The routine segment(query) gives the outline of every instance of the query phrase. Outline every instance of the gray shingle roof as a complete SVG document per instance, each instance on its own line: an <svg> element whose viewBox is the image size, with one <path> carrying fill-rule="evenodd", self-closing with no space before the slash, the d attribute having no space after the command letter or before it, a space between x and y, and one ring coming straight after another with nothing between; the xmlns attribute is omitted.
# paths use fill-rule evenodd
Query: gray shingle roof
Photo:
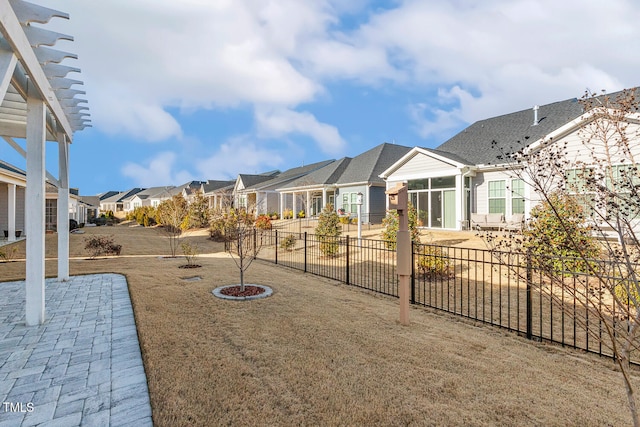
<svg viewBox="0 0 640 427"><path fill-rule="evenodd" d="M245 191L266 190L274 190L291 181L303 177L312 172L336 161L332 159L331 160L327 160L289 169L268 180L258 182L248 186L243 178L243 183L245 183Z"/></svg>
<svg viewBox="0 0 640 427"><path fill-rule="evenodd" d="M387 143L383 143L353 158L339 178L335 183L341 185L363 182L376 183L382 183L385 181L378 176L396 162L413 148L409 147Z"/></svg>
<svg viewBox="0 0 640 427"><path fill-rule="evenodd" d="M437 151L449 153L462 159L466 159L465 164L492 164L505 163L498 158L502 155L501 149L508 153L517 150L543 137L583 114L583 108L576 98L570 99L540 106L538 112L538 124L534 125L534 111L530 109L524 110L479 121L474 123L438 147Z"/></svg>
<svg viewBox="0 0 640 427"><path fill-rule="evenodd" d="M342 175L352 159L348 157L343 158L332 162L304 176L294 180L284 185L280 188L284 189L318 185L331 185L335 184L338 178Z"/></svg>
<svg viewBox="0 0 640 427"><path fill-rule="evenodd" d="M540 139L580 116L584 113L584 106L576 97L565 100L539 106L538 115L538 124L534 126L534 112L532 108L479 121L474 123L438 147L436 151L452 159L459 158L469 165L488 164L499 164L505 162L500 158L503 152L508 153L519 150ZM608 98L614 107L624 91L598 96L590 102L595 105L606 96ZM633 88L636 98L640 100L640 88Z"/></svg>
<svg viewBox="0 0 640 427"><path fill-rule="evenodd" d="M235 184L235 180L207 180L202 186L204 192L206 193L218 190L221 190L228 187L233 188L234 184Z"/></svg>

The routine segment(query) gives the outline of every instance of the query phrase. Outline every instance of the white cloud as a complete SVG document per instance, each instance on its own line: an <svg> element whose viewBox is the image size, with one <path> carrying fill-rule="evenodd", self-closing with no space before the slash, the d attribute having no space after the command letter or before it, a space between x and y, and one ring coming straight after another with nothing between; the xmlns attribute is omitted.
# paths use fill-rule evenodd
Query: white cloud
<svg viewBox="0 0 640 427"><path fill-rule="evenodd" d="M311 137L322 151L328 154L336 155L341 153L345 147L345 142L336 127L318 121L315 116L308 112L299 112L288 109L280 108L273 109L265 108L257 108L255 114L259 135L268 138L276 138L293 133L305 135Z"/></svg>
<svg viewBox="0 0 640 427"><path fill-rule="evenodd" d="M89 99L94 126L103 131L131 133L142 139L160 140L185 134L168 108L255 108L256 127L261 135L284 137L290 134L304 134L316 140L326 153L339 153L344 143L336 126L320 122L309 113L296 111L325 93L327 82L344 81L391 91L396 87L417 93L412 103L430 105L421 112L415 108L407 110L419 135L431 135L456 125L582 94L586 86L611 90L638 85L636 69L640 68L640 57L634 54L640 34L640 8L631 0L571 0L455 1L427 2L420 0L389 1L382 9L367 8L365 1L345 2L334 0L299 1L295 0L187 0L183 1L155 0L92 2L76 0L63 5L70 14L73 31L61 24L59 31L70 32L77 38L70 50L78 52ZM341 21L357 15L354 28L341 27Z"/></svg>
<svg viewBox="0 0 640 427"><path fill-rule="evenodd" d="M167 185L180 185L195 179L191 173L185 170L175 171L174 170L177 155L172 152L166 151L159 153L151 159L147 161L145 165L128 162L122 167L121 171L122 175L132 179L135 186L142 187L149 187Z"/></svg>
<svg viewBox="0 0 640 427"><path fill-rule="evenodd" d="M234 137L222 144L216 153L210 156L196 162L195 166L201 176L206 177L202 179L235 179L238 173L255 174L278 168L282 164L283 159L277 150L265 148L254 141L248 136L244 135Z"/></svg>

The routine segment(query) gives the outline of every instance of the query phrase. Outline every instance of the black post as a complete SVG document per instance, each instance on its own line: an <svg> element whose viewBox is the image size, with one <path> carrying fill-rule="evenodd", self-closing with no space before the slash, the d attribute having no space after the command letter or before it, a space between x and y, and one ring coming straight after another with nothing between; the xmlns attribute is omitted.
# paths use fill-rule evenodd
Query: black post
<svg viewBox="0 0 640 427"><path fill-rule="evenodd" d="M350 251L349 250L349 237L347 234L346 239L346 284L350 284L350 279L349 260L350 256L349 255Z"/></svg>
<svg viewBox="0 0 640 427"><path fill-rule="evenodd" d="M304 271L306 274L307 270L307 233L305 230L304 235Z"/></svg>
<svg viewBox="0 0 640 427"><path fill-rule="evenodd" d="M413 241L411 244L411 299L411 304L415 304L415 257L414 259L416 245Z"/></svg>
<svg viewBox="0 0 640 427"><path fill-rule="evenodd" d="M532 284L532 275L531 254L531 250L528 248L526 256L526 333L527 339L532 339L532 302L531 298Z"/></svg>
<svg viewBox="0 0 640 427"><path fill-rule="evenodd" d="M253 230L253 259L256 259L257 257L257 230L254 225Z"/></svg>
<svg viewBox="0 0 640 427"><path fill-rule="evenodd" d="M275 230L275 264L278 264L278 230Z"/></svg>

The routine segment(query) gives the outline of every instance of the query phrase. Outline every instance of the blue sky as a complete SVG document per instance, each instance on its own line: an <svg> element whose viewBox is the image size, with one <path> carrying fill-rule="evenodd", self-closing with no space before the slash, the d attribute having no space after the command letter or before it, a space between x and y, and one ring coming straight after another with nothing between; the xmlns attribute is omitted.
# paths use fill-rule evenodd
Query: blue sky
<svg viewBox="0 0 640 427"><path fill-rule="evenodd" d="M30 0L71 14L71 20L55 19L46 27L75 37L75 42L60 42L55 48L77 53L80 59L63 62L82 69L81 75L68 75L84 81L93 127L76 133L71 148L71 184L86 195L141 186L178 185L190 180L233 179L238 174L288 168L326 159L354 156L385 141L410 146L435 147L474 121L582 95L586 89L612 92L639 84L640 5L632 0L476 0L369 1L361 0L113 0L98 2L83 0ZM9 145L0 142L0 158L24 168L24 161ZM48 169L55 174L57 150L49 144Z"/></svg>

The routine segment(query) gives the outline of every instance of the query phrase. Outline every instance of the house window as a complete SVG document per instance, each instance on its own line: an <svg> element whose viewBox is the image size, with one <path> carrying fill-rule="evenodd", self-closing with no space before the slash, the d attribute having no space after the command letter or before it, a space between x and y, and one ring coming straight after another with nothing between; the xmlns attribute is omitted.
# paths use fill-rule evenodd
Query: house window
<svg viewBox="0 0 640 427"><path fill-rule="evenodd" d="M524 197L524 181L521 179L511 179L511 206L512 214L524 214L525 210Z"/></svg>
<svg viewBox="0 0 640 427"><path fill-rule="evenodd" d="M594 193L589 191L589 187L594 183L595 176L593 168L581 168L579 169L570 169L565 173L566 189L573 197L582 209L582 214L588 218L592 218L595 216L594 205Z"/></svg>
<svg viewBox="0 0 640 427"><path fill-rule="evenodd" d="M638 202L637 190L640 185L640 172L637 166L633 165L617 165L612 167L606 178L606 188L610 190L614 200L619 206L616 210L629 219L637 219L640 215L640 202Z"/></svg>
<svg viewBox="0 0 640 427"><path fill-rule="evenodd" d="M353 213L357 213L357 193L350 193L350 202L351 200L350 208L350 212Z"/></svg>
<svg viewBox="0 0 640 427"><path fill-rule="evenodd" d="M499 213L506 214L506 189L505 180L498 180L496 181L489 181L489 195L488 193L489 201L489 213Z"/></svg>
<svg viewBox="0 0 640 427"><path fill-rule="evenodd" d="M57 226L57 199L46 199L45 208L45 225L47 230L56 230Z"/></svg>
<svg viewBox="0 0 640 427"><path fill-rule="evenodd" d="M343 193L342 198L342 208L345 213L349 213L350 212L349 207L349 194L347 193Z"/></svg>

